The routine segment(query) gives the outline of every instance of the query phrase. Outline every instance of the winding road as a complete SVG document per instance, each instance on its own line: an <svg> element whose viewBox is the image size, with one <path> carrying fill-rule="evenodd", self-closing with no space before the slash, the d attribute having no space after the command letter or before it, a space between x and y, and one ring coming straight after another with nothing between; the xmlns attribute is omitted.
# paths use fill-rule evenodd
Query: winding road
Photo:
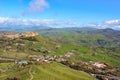
<svg viewBox="0 0 120 80"><path fill-rule="evenodd" d="M34 76L33 77L32 70L32 65L29 70L30 78L30 80L32 80Z"/></svg>

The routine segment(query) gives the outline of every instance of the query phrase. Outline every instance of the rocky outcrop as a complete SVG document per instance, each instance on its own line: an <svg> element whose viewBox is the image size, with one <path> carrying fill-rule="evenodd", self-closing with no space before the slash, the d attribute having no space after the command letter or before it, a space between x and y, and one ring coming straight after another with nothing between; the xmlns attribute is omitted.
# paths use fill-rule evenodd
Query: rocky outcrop
<svg viewBox="0 0 120 80"><path fill-rule="evenodd" d="M20 34L22 33L4 33L0 35L6 38L13 39L24 37L31 37L39 35L37 32L28 32L24 33Z"/></svg>
<svg viewBox="0 0 120 80"><path fill-rule="evenodd" d="M21 34L7 34L5 35L4 36L4 37L12 39L18 38L22 36Z"/></svg>
<svg viewBox="0 0 120 80"><path fill-rule="evenodd" d="M39 35L37 32L28 32L21 34L25 37L31 37Z"/></svg>
<svg viewBox="0 0 120 80"><path fill-rule="evenodd" d="M99 68L103 68L103 69L107 67L108 66L104 63L96 62L93 64L92 64L94 67Z"/></svg>

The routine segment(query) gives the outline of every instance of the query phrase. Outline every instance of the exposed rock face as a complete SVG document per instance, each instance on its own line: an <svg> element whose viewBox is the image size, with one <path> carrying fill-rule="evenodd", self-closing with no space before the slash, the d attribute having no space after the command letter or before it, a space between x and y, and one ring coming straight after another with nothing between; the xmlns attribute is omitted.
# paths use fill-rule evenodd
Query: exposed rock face
<svg viewBox="0 0 120 80"><path fill-rule="evenodd" d="M93 64L92 65L98 68L106 68L108 66L103 63L97 62L96 62Z"/></svg>

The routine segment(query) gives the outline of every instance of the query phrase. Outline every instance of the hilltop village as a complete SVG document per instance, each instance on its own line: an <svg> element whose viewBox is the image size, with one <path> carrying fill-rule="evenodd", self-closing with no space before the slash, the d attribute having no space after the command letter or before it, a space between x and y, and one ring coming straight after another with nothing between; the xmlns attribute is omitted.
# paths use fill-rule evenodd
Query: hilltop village
<svg viewBox="0 0 120 80"><path fill-rule="evenodd" d="M23 33L4 33L0 35L7 38L14 39L24 37L31 37L39 35L37 32L27 32Z"/></svg>
<svg viewBox="0 0 120 80"><path fill-rule="evenodd" d="M66 61L65 57L66 58L69 58L72 54L73 53L68 53L64 55L58 56L53 56L49 57L51 56L46 56L47 53L51 53L49 51L45 50L43 51L42 52L42 56L41 54L39 55L33 55L29 54L25 59L20 59L5 57L0 57L0 62L14 62L19 65L22 66L23 65L32 64L36 63L36 64L51 63L52 61L63 62L61 61ZM0 35L1 37L10 39L11 40L17 39L30 38L30 37L35 38L33 37L40 35L36 32L32 32L18 33L4 32L3 31ZM19 46L18 47L20 46L22 47L26 44L22 43L17 43L16 41L15 46ZM10 51L8 50L12 49L12 46L9 46L5 45L7 46L7 50L4 52ZM55 48L57 49L61 47L60 45L56 45Z"/></svg>

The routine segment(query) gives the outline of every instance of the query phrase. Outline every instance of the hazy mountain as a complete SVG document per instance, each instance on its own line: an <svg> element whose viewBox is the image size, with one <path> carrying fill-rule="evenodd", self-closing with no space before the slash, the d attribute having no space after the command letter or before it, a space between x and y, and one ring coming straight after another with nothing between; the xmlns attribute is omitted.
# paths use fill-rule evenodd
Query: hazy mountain
<svg viewBox="0 0 120 80"><path fill-rule="evenodd" d="M45 26L23 26L20 25L16 26L3 26L1 27L0 25L0 30L3 31L31 31L41 29L49 29L49 27Z"/></svg>
<svg viewBox="0 0 120 80"><path fill-rule="evenodd" d="M114 38L120 38L120 31L111 29L112 28L108 28L104 29L100 29L87 32L90 34L102 34L111 39Z"/></svg>

